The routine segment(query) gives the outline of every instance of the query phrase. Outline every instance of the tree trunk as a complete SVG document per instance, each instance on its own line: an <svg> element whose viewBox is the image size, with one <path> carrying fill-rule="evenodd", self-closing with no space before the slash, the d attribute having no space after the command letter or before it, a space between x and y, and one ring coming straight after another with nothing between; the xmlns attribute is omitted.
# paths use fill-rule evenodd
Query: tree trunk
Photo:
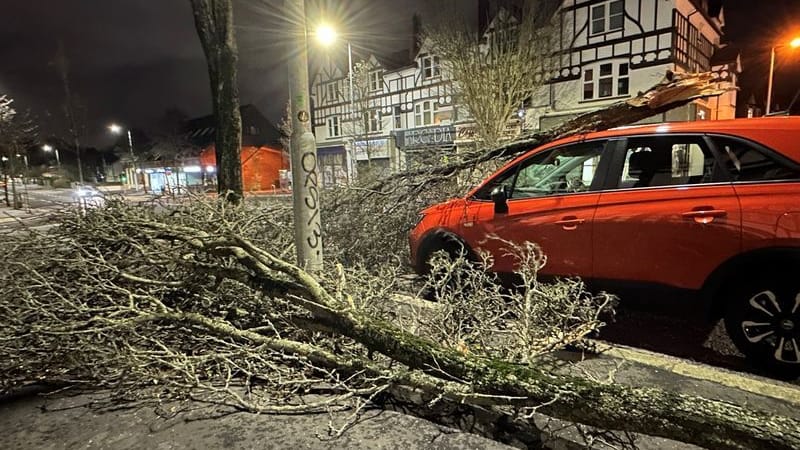
<svg viewBox="0 0 800 450"><path fill-rule="evenodd" d="M218 192L232 202L237 203L241 200L243 193L241 157L241 120L237 79L237 67L238 53L233 24L233 6L231 0L190 0L193 10L196 28L206 57L211 89L214 116L216 125L215 148L217 164Z"/></svg>
<svg viewBox="0 0 800 450"><path fill-rule="evenodd" d="M479 405L507 405L521 407L536 407L542 414L603 429L635 432L677 440L715 449L800 449L800 421L725 402L651 388L636 388L613 384L605 384L579 377L553 374L534 363L527 365L465 354L412 334L396 326L343 307L308 273L238 237L215 238L201 230L182 228L151 222L141 222L140 226L158 231L161 235L182 241L199 251L223 258L233 258L249 270L250 285L265 292L274 294L278 272L290 277L299 285L292 289L294 294L286 297L312 314L314 332L322 328L357 341L372 351L380 353L409 367L411 372L393 376L398 382L463 403Z"/></svg>

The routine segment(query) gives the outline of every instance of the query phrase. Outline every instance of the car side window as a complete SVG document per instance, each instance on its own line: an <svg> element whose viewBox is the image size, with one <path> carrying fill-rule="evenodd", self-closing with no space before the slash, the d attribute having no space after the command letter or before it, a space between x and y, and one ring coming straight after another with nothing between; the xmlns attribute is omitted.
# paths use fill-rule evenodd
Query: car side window
<svg viewBox="0 0 800 450"><path fill-rule="evenodd" d="M717 147L732 180L742 182L800 179L800 173L796 170L786 166L763 152L753 145L741 140L722 137L713 137L714 141Z"/></svg>
<svg viewBox="0 0 800 450"><path fill-rule="evenodd" d="M605 146L606 141L593 141L588 143L583 143L564 146L538 153L510 168L487 184L472 197L479 200L490 200L492 190L499 186L504 186L512 199L528 198L588 191L595 176L600 158Z"/></svg>
<svg viewBox="0 0 800 450"><path fill-rule="evenodd" d="M625 161L617 188L635 188L709 183L714 181L715 158L700 136L652 136L654 137L632 138L627 140Z"/></svg>
<svg viewBox="0 0 800 450"><path fill-rule="evenodd" d="M528 198L588 191L595 176L600 158L605 146L605 140L563 146L535 156L522 164L512 188L510 199Z"/></svg>

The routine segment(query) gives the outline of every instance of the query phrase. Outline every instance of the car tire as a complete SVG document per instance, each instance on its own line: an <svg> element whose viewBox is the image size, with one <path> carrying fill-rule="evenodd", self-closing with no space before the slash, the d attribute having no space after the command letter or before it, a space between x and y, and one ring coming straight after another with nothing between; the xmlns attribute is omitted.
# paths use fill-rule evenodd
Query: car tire
<svg viewBox="0 0 800 450"><path fill-rule="evenodd" d="M464 256L469 259L473 259L469 248L459 239L452 235L446 234L442 234L436 238L436 240L428 243L420 255L420 268L419 275L425 277L430 276L431 270L430 261L437 252L443 251L448 254L450 258L454 259L460 256ZM421 297L427 300L436 301L435 292L431 289L426 289L421 293ZM459 286L451 285L451 288L458 290Z"/></svg>
<svg viewBox="0 0 800 450"><path fill-rule="evenodd" d="M724 319L726 330L736 346L756 366L772 375L784 378L795 378L800 375L800 281L770 274L748 274L750 280L739 284L728 293L728 304Z"/></svg>

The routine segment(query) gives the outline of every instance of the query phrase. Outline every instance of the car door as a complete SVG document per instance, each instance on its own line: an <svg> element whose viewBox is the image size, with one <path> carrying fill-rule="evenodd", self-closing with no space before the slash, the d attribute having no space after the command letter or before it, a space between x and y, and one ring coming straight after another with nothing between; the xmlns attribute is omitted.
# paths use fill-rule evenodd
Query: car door
<svg viewBox="0 0 800 450"><path fill-rule="evenodd" d="M733 188L705 137L698 135L654 135L627 139L617 150L609 174L609 188L600 195L594 219L593 240L593 274L599 281L610 280L693 289L700 289L706 277L720 264L740 251L740 207Z"/></svg>
<svg viewBox="0 0 800 450"><path fill-rule="evenodd" d="M531 242L539 245L548 259L543 274L590 276L592 267L592 218L599 194L596 190L603 167L601 162L606 140L567 145L540 152L514 166L488 184L469 201L461 233L476 247L490 252L495 260L494 270L498 272L513 272L517 266L517 260L507 252L508 246L503 240L519 244ZM508 191L507 212L498 212L490 199L490 190L501 185Z"/></svg>

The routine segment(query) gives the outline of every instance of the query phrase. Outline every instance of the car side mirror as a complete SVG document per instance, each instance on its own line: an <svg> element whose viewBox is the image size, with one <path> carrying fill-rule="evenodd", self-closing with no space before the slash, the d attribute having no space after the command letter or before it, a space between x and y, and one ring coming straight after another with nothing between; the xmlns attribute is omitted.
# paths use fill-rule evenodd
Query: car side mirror
<svg viewBox="0 0 800 450"><path fill-rule="evenodd" d="M507 200L509 196L509 190L507 186L502 185L494 188L491 192L491 198L494 203L494 210L495 214L504 214L508 213L508 207Z"/></svg>

